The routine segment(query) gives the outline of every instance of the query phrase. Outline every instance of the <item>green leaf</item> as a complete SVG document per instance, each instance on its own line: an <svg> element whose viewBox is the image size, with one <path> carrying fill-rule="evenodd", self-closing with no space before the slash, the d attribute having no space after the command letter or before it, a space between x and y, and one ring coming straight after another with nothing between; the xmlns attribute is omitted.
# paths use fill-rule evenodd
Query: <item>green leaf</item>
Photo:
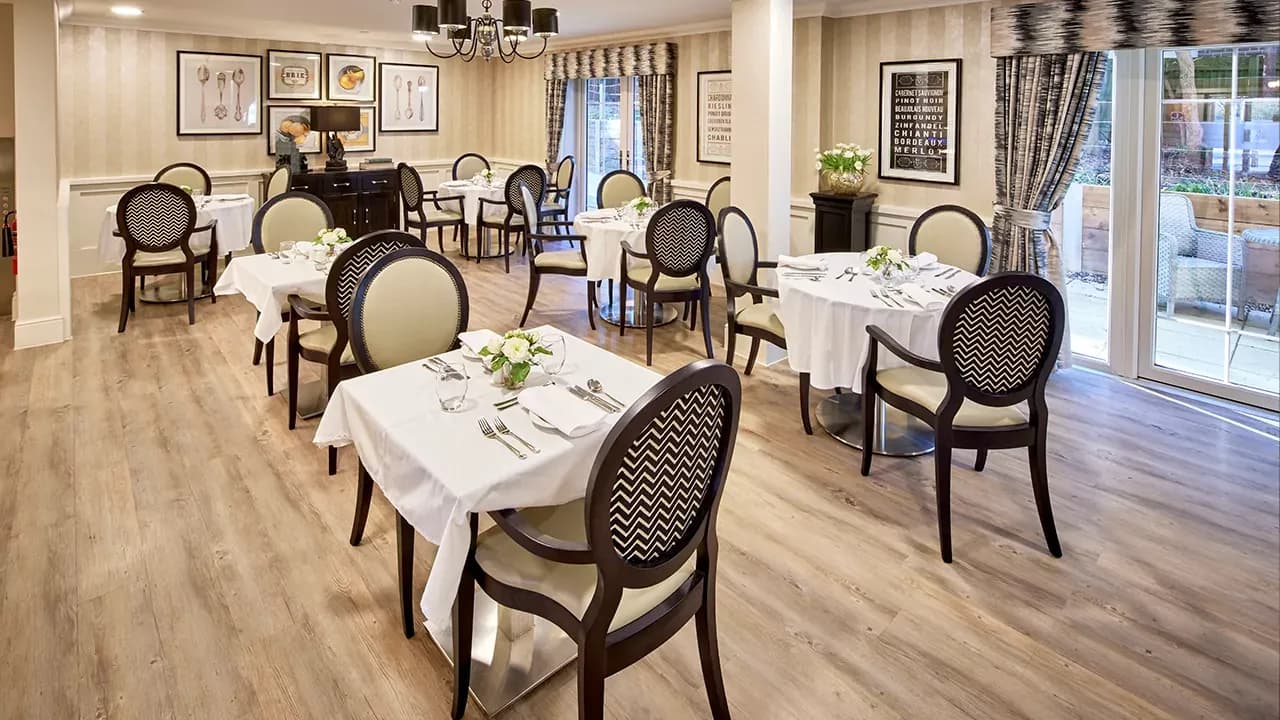
<svg viewBox="0 0 1280 720"><path fill-rule="evenodd" d="M519 384L525 382L531 370L531 364L527 363L511 364L509 373L509 377L512 383Z"/></svg>
<svg viewBox="0 0 1280 720"><path fill-rule="evenodd" d="M495 355L493 360L490 362L490 369L496 372L504 366L508 364L508 360L505 356L499 355Z"/></svg>
<svg viewBox="0 0 1280 720"><path fill-rule="evenodd" d="M532 354L537 355L549 355L553 354L552 351L547 348L539 346L532 349Z"/></svg>

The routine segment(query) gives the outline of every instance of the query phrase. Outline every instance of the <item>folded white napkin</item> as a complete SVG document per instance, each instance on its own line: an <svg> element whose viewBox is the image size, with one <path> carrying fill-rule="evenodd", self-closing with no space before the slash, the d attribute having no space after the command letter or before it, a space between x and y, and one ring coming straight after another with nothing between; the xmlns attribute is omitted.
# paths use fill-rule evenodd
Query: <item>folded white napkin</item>
<svg viewBox="0 0 1280 720"><path fill-rule="evenodd" d="M924 252L910 259L911 265L917 269L923 269L932 267L938 263L938 258L934 253Z"/></svg>
<svg viewBox="0 0 1280 720"><path fill-rule="evenodd" d="M904 294L916 302L926 307L930 307L942 305L947 302L947 298L935 293L916 283L907 282L900 285L899 288Z"/></svg>
<svg viewBox="0 0 1280 720"><path fill-rule="evenodd" d="M597 407L574 396L566 389L557 385L530 387L519 394L519 403L531 412L542 418L568 437L581 437L595 431L605 422L607 414Z"/></svg>
<svg viewBox="0 0 1280 720"><path fill-rule="evenodd" d="M789 268L799 270L807 270L826 271L828 267L826 260L806 260L799 258L784 255L780 255L777 260L779 268Z"/></svg>
<svg viewBox="0 0 1280 720"><path fill-rule="evenodd" d="M616 210L607 208L582 212L575 215L575 220L594 221L613 220L616 216Z"/></svg>
<svg viewBox="0 0 1280 720"><path fill-rule="evenodd" d="M480 350L484 348L492 338L499 337L497 333L488 329L482 329L461 333L458 337L461 344L475 354L479 354Z"/></svg>

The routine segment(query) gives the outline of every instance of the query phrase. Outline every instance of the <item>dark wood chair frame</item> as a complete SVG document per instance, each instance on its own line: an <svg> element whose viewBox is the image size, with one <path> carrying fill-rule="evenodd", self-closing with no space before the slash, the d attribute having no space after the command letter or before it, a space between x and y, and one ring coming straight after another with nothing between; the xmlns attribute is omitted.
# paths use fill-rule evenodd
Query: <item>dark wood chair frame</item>
<svg viewBox="0 0 1280 720"><path fill-rule="evenodd" d="M199 188L205 196L211 195L212 191L212 181L211 177L205 169L195 163L185 162L178 162L166 166L157 172L152 181L156 183L164 182L160 179L169 171L181 168L187 168L195 170L202 177L204 184L203 188Z"/></svg>
<svg viewBox="0 0 1280 720"><path fill-rule="evenodd" d="M670 303L699 303L702 318L704 342L708 358L715 358L710 329L710 283L706 267L714 249L716 221L704 204L690 200L677 200L659 209L649 223L646 233L646 253L638 252L624 240L621 245L623 252L620 263L620 283L617 298L621 314L625 317L627 310L626 291L629 287L642 294L645 305L646 355L647 365L652 365L653 339L655 323L655 304ZM707 232L701 260L693 270L687 271L671 268L655 255L651 254L662 216L685 210L704 214ZM686 277L697 275L700 285L698 289L661 292L655 288L662 274L671 277ZM642 282L630 279L628 272L629 259L649 261L651 272L649 278ZM691 316L690 331L696 331L697 313L687 313ZM619 336L625 335L626 326L623 322L619 327Z"/></svg>
<svg viewBox="0 0 1280 720"><path fill-rule="evenodd" d="M645 184L639 176L625 169L617 169L606 174L601 180L597 188L597 208L602 209L606 207L604 203L604 190L608 183L616 176L622 175L633 179L640 191L640 196L645 196L647 192Z"/></svg>
<svg viewBox="0 0 1280 720"><path fill-rule="evenodd" d="M251 243L255 254L262 254L266 252L262 239L262 223L269 210L276 205L288 199L305 200L311 202L322 210L325 220L325 228L331 228L334 224L332 213L328 206L316 196L303 191L288 191L270 199L255 213L251 234ZM265 343L255 337L254 344L253 365L258 366L261 362L264 349L266 357L266 384L269 397L274 395L274 355L275 343L274 339ZM287 309L281 313L281 321L287 324L289 320L289 313Z"/></svg>
<svg viewBox="0 0 1280 720"><path fill-rule="evenodd" d="M559 231L568 225L571 196L576 170L576 158L572 155L567 155L560 160L557 166L554 178L549 178L549 182L546 195L548 201L559 203L560 207L541 208L540 217L553 221L559 219L563 221L564 225L557 224L553 226ZM569 183L563 187L558 186L562 168L566 163L570 166Z"/></svg>
<svg viewBox="0 0 1280 720"><path fill-rule="evenodd" d="M705 199L705 203L709 207L713 196L722 184L730 183L732 179L731 176L723 176L716 180L709 188Z"/></svg>
<svg viewBox="0 0 1280 720"><path fill-rule="evenodd" d="M992 245L991 232L981 217L967 208L959 205L945 204L930 208L920 215L913 224L909 232L909 253L913 256L918 254L917 247L917 236L920 229L929 218L944 212L953 212L961 214L974 224L978 230L981 244L980 255L976 276L985 277L989 270Z"/></svg>
<svg viewBox="0 0 1280 720"><path fill-rule="evenodd" d="M1048 280L1025 273L998 273L957 293L945 308L938 334L940 361L929 360L910 351L877 325L868 326L869 344L864 373L864 431L861 475L868 476L871 471L873 431L875 427L876 396L882 398L886 403L928 423L935 431L935 477L940 545L943 562L952 563L950 492L952 450L957 448L978 450L974 470L983 471L989 450L1027 447L1034 495L1042 529L1052 556L1063 556L1053 517L1048 487L1047 444L1048 407L1044 393L1060 349L1065 327L1065 308L1062 296ZM1030 286L1049 300L1050 330L1041 364L1022 386L997 396L986 393L967 382L960 371L952 344L962 313L969 304L986 293L1011 286ZM881 387L877 381L878 348L882 345L901 360L913 366L946 375L948 392L938 408L928 408ZM953 421L966 399L986 406L1007 407L1026 401L1030 411L1027 423L997 427L957 427Z"/></svg>
<svg viewBox="0 0 1280 720"><path fill-rule="evenodd" d="M480 159L483 162L486 169L492 169L489 160L484 156L477 153L464 153L457 158L454 163L451 170L451 176L453 180L469 180L472 178L460 178L458 175L459 168L463 161L472 157Z"/></svg>
<svg viewBox="0 0 1280 720"><path fill-rule="evenodd" d="M427 242L427 234L431 228L437 231L438 245L441 255L445 252L443 242L444 228L452 227L454 241L459 243L461 251L465 256L467 248L468 222L466 221L463 196L441 196L438 190L426 190L420 175L416 169L406 163L401 163L396 167L400 178L400 195L402 203L402 227L407 231L418 229L424 246ZM429 199L440 212L451 212L452 208L447 209L441 205L455 203L458 220L449 220L427 221L425 205ZM406 177L416 184L417 201L413 202L406 181ZM409 216L416 214L419 218L415 221Z"/></svg>
<svg viewBox="0 0 1280 720"><path fill-rule="evenodd" d="M532 212L526 209L525 216L525 236L530 247L531 255L529 265L529 289L526 306L520 321L520 328L524 326L535 303L542 275L557 275L571 277L586 277L588 273L587 268L577 269L548 267L540 268L536 262L537 256L544 253L544 242L569 242L572 247L574 241L578 241L577 248L585 265L587 261L585 245L586 236L574 234L546 234L542 229L548 226L559 228L573 225L568 221L541 221L540 203L533 198L528 188L522 184L521 188L526 208L531 208ZM591 329L596 330L595 317L597 282L587 281L587 315ZM537 228L530 223L539 222Z"/></svg>
<svg viewBox="0 0 1280 720"><path fill-rule="evenodd" d="M752 340L749 355L744 373L749 376L754 368L761 342L768 342L782 349L787 349L786 339L762 329L740 324L737 319L736 300L744 296L750 296L756 304L763 303L765 297L779 298L778 289L761 285L758 279L759 270L777 270L777 261L760 261L757 236L753 225L745 212L735 206L728 206L720 212L717 222L717 258L722 271L726 295L728 325L727 362L731 365L735 362L736 340L738 334L749 336ZM724 221L731 215L738 215L750 230L754 267L747 283L740 283L730 277L727 263L728 253L724 237ZM809 373L802 371L799 375L800 383L801 417L806 434L813 435L810 414L810 397L811 381Z"/></svg>
<svg viewBox="0 0 1280 720"><path fill-rule="evenodd" d="M468 700L475 586L501 605L543 617L558 626L578 644L579 719L603 720L605 680L655 651L693 619L696 626L701 663L712 715L717 720L730 719L719 656L715 596L718 549L716 520L737 436L742 386L734 369L714 360L700 360L669 375L628 410L610 432L594 462L586 495L587 543L569 541L543 534L515 509L489 513L500 529L523 549L550 562L597 566L598 578L595 596L581 619L549 597L500 582L486 574L475 558L478 517L471 516L471 545L453 610L455 687L453 719L463 718ZM697 520L664 560L650 565L631 564L613 548L609 508L618 471L628 450L656 417L689 392L712 385L721 387L726 396L726 427ZM626 588L651 587L676 573L696 553L696 570L671 595L643 616L616 630L608 630Z"/></svg>
<svg viewBox="0 0 1280 720"><path fill-rule="evenodd" d="M118 204L116 234L122 238L126 249L121 261L122 293L118 333L124 333L130 315L136 312L136 286L148 276L184 274L189 325L195 325L195 304L197 293L195 283L195 267L202 266L204 280L211 286L216 282L218 250L216 220L204 226L196 226L197 213L193 197L175 186L164 183L150 183L135 187L126 193ZM181 230L175 242L152 248L142 249L137 239L126 225L125 210L141 194L165 189L189 205L190 221L187 227ZM184 262L154 266L136 267L133 262L137 254L168 252L179 248L184 256ZM190 246L191 237L198 232L210 232L210 248L197 256ZM216 295L211 295L211 301L216 304Z"/></svg>
<svg viewBox="0 0 1280 720"><path fill-rule="evenodd" d="M385 230L372 233L361 238L334 260L327 279L325 304L322 308L297 295L289 295L288 372L289 394L289 430L295 429L297 421L300 359L325 365L327 390L330 397L341 380L360 375L358 364L343 365L341 361L349 339L348 317L351 306L344 307L341 298L343 273L347 264L353 261L364 248L379 244L396 245L387 249L387 255L403 247L423 247L420 237L398 230ZM299 320L330 322L335 326L336 340L329 353L312 351L300 346ZM337 448L331 446L328 450L329 462L329 475L337 475Z"/></svg>
<svg viewBox="0 0 1280 720"><path fill-rule="evenodd" d="M492 229L499 231L500 244L506 272L510 273L511 237L513 232L522 236L524 223L512 224L521 211L520 207L523 203L519 189L525 179L540 178L540 188L530 188L539 204L545 196L548 181L545 170L538 165L528 164L516 169L507 179L502 200L491 200L487 198L480 198L477 225L480 235L484 235L487 230ZM503 220L499 221L488 219L486 211L489 206L506 208L506 214ZM478 235L476 258L478 264L486 254L481 251L482 245L487 246L487 236L483 241Z"/></svg>

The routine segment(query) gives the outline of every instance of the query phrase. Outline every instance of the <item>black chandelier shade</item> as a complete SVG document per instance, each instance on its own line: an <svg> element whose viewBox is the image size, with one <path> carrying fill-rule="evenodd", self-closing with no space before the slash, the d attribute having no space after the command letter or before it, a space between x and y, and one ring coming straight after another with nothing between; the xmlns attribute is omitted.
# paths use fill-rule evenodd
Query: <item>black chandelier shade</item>
<svg viewBox="0 0 1280 720"><path fill-rule="evenodd" d="M503 4L503 24L505 29L521 35L528 31L531 25L531 16L532 10L530 0L505 0Z"/></svg>
<svg viewBox="0 0 1280 720"><path fill-rule="evenodd" d="M467 14L467 0L439 0L438 5L417 4L412 7L412 33L425 39L426 50L443 59L458 57L467 63L478 57L486 61L497 59L510 63L518 59L535 59L546 52L549 38L559 35L559 11L553 8L533 8L531 0L503 0L501 16L490 13L495 0L483 0L483 14L474 18ZM451 47L441 53L431 45L432 38L447 41ZM530 39L541 38L541 43Z"/></svg>
<svg viewBox="0 0 1280 720"><path fill-rule="evenodd" d="M428 5L415 5L412 9L412 30L415 35L440 35L440 27L437 7Z"/></svg>
<svg viewBox="0 0 1280 720"><path fill-rule="evenodd" d="M547 38L555 36L559 34L559 28L558 24L559 16L559 10L552 8L539 8L532 11L532 29L535 36Z"/></svg>
<svg viewBox="0 0 1280 720"><path fill-rule="evenodd" d="M467 13L467 0L440 0L439 11L439 26L448 29L467 27L470 19Z"/></svg>

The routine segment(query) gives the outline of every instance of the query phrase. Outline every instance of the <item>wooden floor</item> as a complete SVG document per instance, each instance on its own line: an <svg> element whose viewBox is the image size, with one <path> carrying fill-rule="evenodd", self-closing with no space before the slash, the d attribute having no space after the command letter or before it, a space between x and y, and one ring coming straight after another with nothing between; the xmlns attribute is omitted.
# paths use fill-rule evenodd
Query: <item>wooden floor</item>
<svg viewBox="0 0 1280 720"><path fill-rule="evenodd" d="M1055 561L1045 550L1022 452L994 452L985 474L971 472L972 454L958 453L954 492L955 564L943 565L937 553L931 460L877 459L870 479L858 476L856 454L823 435L805 437L798 418L796 378L782 366L747 377L741 435L721 514L720 637L728 694L738 720L881 718L1276 718L1280 710L1280 476L1275 438L1133 385L1076 369L1058 374L1051 387L1050 484L1066 557ZM310 443L314 421L288 432L285 397L266 398L261 369L250 366L253 309L238 297L198 306L198 324L188 328L183 307L140 306L125 335L116 335L118 279L106 276L73 282L75 340L59 346L13 353L6 328L0 367L0 718L109 718L447 718L452 681L449 666L425 633L406 641L398 619L392 510L377 497L363 547L347 545L356 463L347 450L339 477L325 475L325 454ZM608 681L608 716L616 719L709 717L691 626L660 651ZM473 302L471 326L507 330L523 304L527 277L522 263L507 277L493 261L464 267ZM631 358L643 358L643 335L587 330L581 283L548 278L534 323L553 323ZM513 720L575 718L575 674L569 668L502 716ZM658 331L656 369L670 371L697 358L700 336L670 326ZM432 559L430 545L419 542L419 591Z"/></svg>

